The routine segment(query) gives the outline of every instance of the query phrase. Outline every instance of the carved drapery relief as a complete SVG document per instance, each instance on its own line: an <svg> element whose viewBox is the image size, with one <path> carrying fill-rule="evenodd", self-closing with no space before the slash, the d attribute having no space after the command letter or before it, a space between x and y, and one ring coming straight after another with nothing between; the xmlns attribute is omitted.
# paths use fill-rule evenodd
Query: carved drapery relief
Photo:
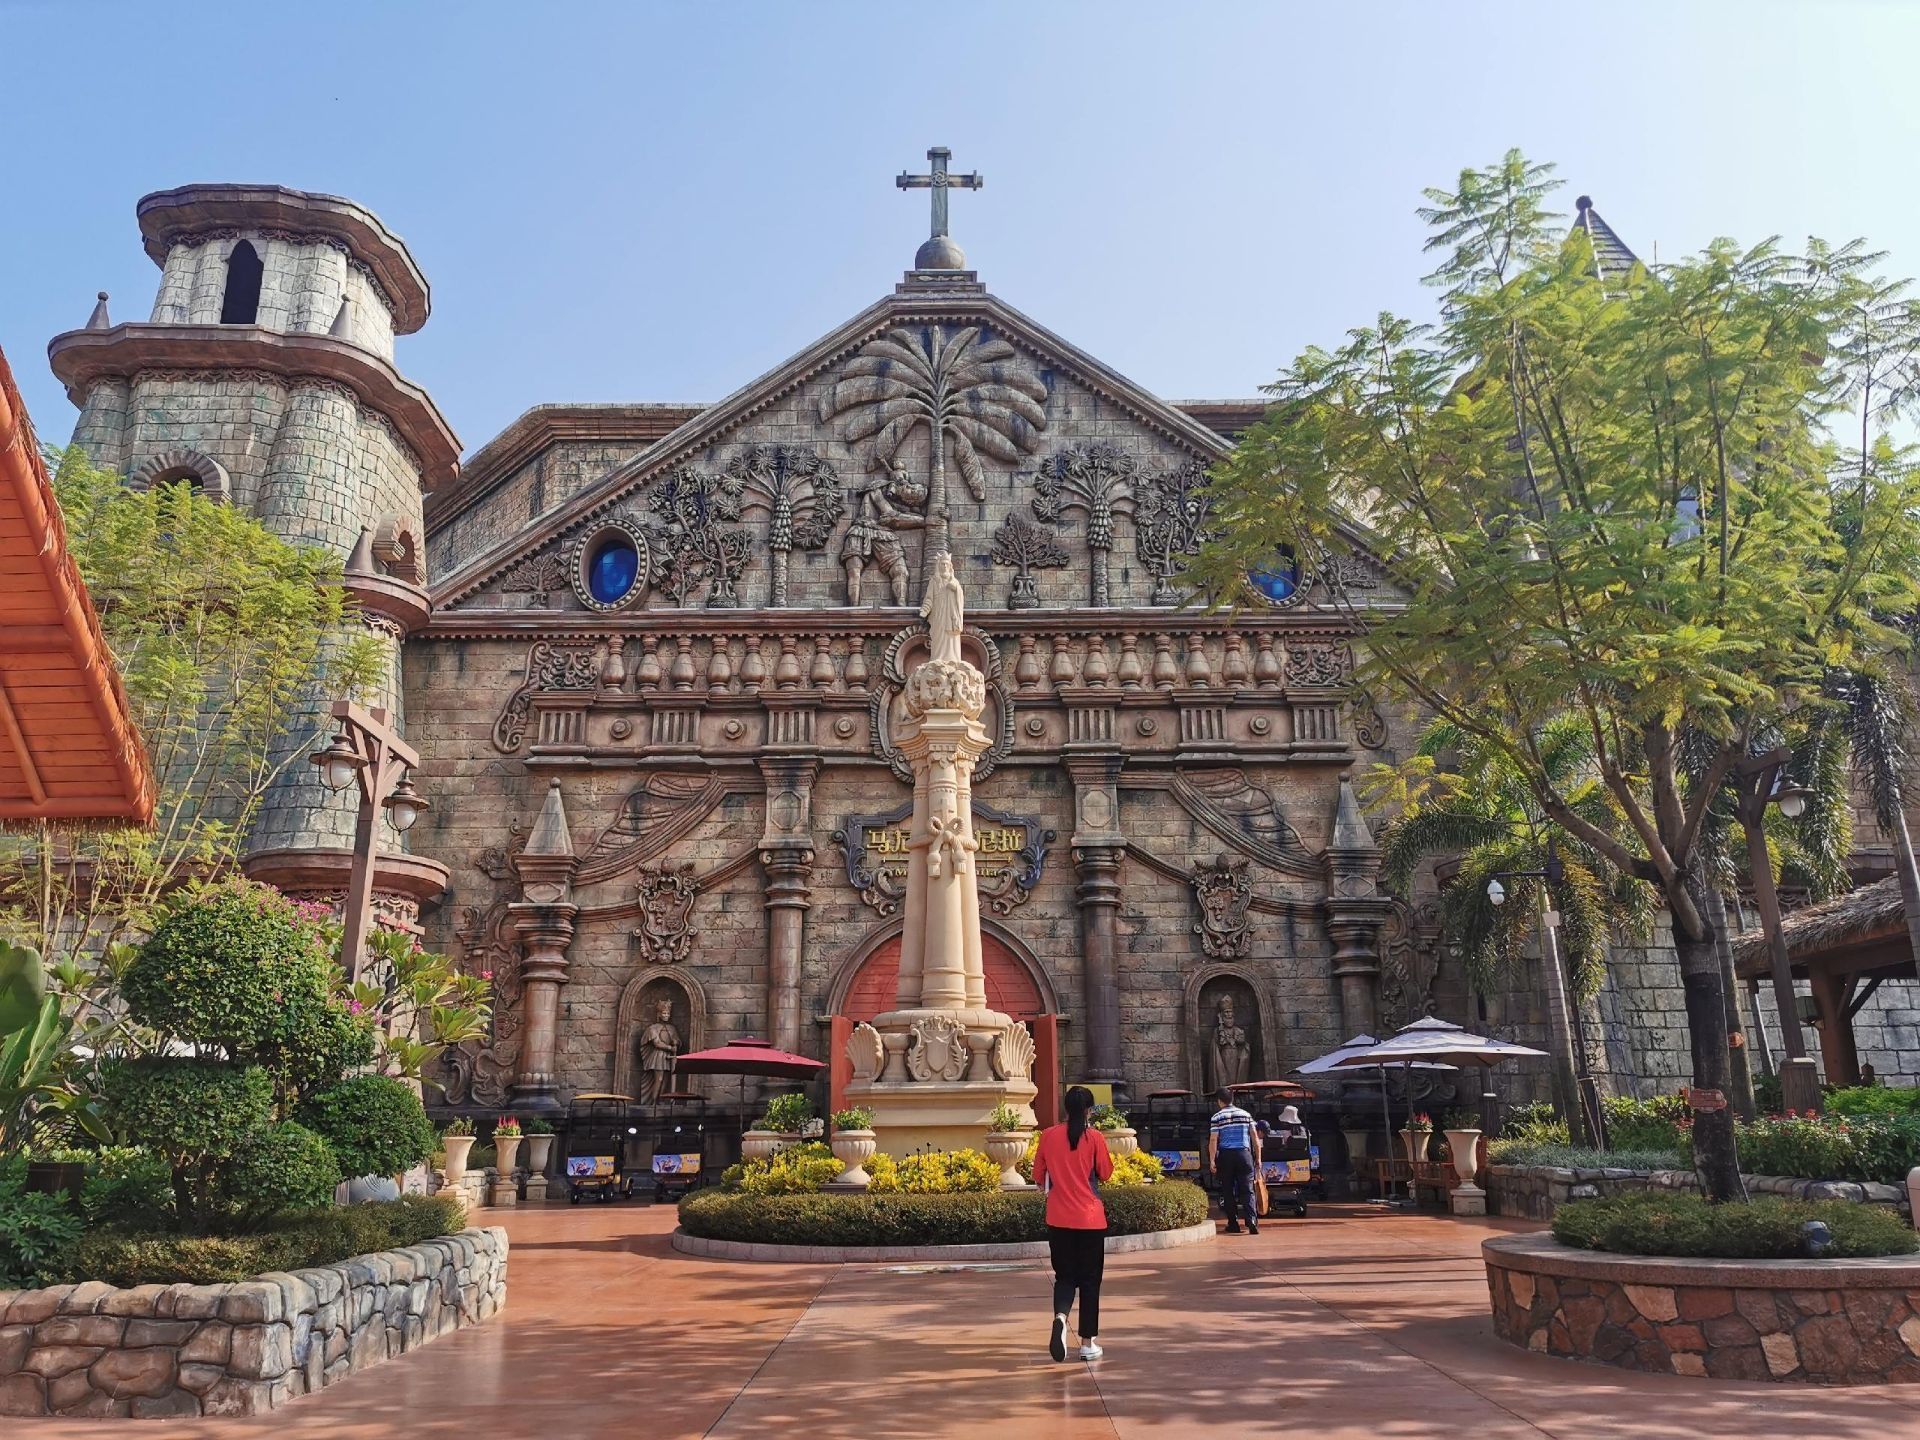
<svg viewBox="0 0 1920 1440"><path fill-rule="evenodd" d="M639 870L635 885L641 910L638 924L630 932L638 945L642 963L651 966L681 964L690 957L693 945L692 916L698 893L692 862Z"/></svg>
<svg viewBox="0 0 1920 1440"><path fill-rule="evenodd" d="M681 465L655 478L647 487L648 503L660 522L653 529L654 564L659 568L653 583L676 607L687 608L695 595L704 589L707 608L727 608L739 605L738 582L749 555L749 538L740 524L745 480L730 474L703 471Z"/></svg>
<svg viewBox="0 0 1920 1440"><path fill-rule="evenodd" d="M516 752L525 739L533 695L554 690L595 690L600 685L600 663L591 644L560 645L548 640L539 640L529 648L524 680L509 699L493 728L492 743L496 749L509 754Z"/></svg>
<svg viewBox="0 0 1920 1440"><path fill-rule="evenodd" d="M1067 551L1053 540L1049 534L1016 513L1007 518L993 536L990 555L995 564L1017 568L1007 603L1009 609L1030 609L1039 606L1033 569L1065 567L1068 560Z"/></svg>
<svg viewBox="0 0 1920 1440"><path fill-rule="evenodd" d="M1114 516L1133 513L1138 465L1133 456L1108 443L1096 443L1058 451L1041 463L1034 476L1033 513L1048 524L1058 523L1068 511L1079 510L1085 514L1086 536L1091 555L1090 602L1094 607L1110 606L1109 555L1114 540Z"/></svg>
<svg viewBox="0 0 1920 1440"><path fill-rule="evenodd" d="M1137 484L1134 514L1137 552L1154 580L1150 603L1169 606L1181 599L1176 580L1184 571L1188 557L1198 553L1210 534L1212 500L1203 461L1194 460L1169 471L1147 476Z"/></svg>
<svg viewBox="0 0 1920 1440"><path fill-rule="evenodd" d="M913 784L912 769L893 741L896 703L907 685L906 654L925 645L927 630L922 624L899 631L890 642L883 658L881 679L872 690L869 707L871 752L884 761L904 783ZM973 768L974 782L984 781L1012 749L1014 738L1014 710L1004 665L998 647L977 630L969 629L964 634L972 638L986 684L988 707L981 720L994 742Z"/></svg>
<svg viewBox="0 0 1920 1440"><path fill-rule="evenodd" d="M757 444L732 457L725 470L728 477L739 485L741 511L764 511L768 520L767 542L771 561L770 606L781 609L789 605L788 558L792 549L817 550L824 547L843 510L842 485L832 465L813 451L793 445Z"/></svg>
<svg viewBox="0 0 1920 1440"><path fill-rule="evenodd" d="M581 859L574 883L583 885L610 879L665 851L672 843L687 834L731 794L757 794L757 787L731 784L711 775L662 771L648 774L642 785L624 795L617 816L593 841Z"/></svg>
<svg viewBox="0 0 1920 1440"><path fill-rule="evenodd" d="M1213 959L1237 959L1246 956L1251 930L1248 913L1253 897L1253 889L1247 860L1221 854L1212 865L1195 868L1191 878L1199 919L1192 928L1207 956Z"/></svg>

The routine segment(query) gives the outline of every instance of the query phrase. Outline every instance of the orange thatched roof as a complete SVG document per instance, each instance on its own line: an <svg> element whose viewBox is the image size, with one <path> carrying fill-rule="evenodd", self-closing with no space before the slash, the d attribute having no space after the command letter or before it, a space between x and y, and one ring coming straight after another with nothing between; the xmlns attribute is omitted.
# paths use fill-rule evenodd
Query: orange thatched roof
<svg viewBox="0 0 1920 1440"><path fill-rule="evenodd" d="M154 782L96 614L70 553L52 486L4 353L0 353L0 824L45 819L148 824L156 802Z"/></svg>

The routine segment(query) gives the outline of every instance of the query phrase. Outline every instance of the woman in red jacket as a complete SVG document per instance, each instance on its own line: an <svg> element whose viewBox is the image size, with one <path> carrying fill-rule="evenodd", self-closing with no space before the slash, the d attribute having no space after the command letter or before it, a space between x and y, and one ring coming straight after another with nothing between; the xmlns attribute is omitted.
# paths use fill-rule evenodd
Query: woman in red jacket
<svg viewBox="0 0 1920 1440"><path fill-rule="evenodd" d="M1113 1161L1104 1135L1087 1124L1095 1099L1088 1089L1075 1085L1063 1097L1068 1120L1041 1132L1033 1168L1033 1182L1046 1190L1046 1218L1055 1283L1049 1351L1054 1361L1065 1361L1068 1313L1077 1289L1080 1301L1080 1359L1095 1360L1103 1353L1097 1339L1107 1217L1095 1186L1111 1178Z"/></svg>

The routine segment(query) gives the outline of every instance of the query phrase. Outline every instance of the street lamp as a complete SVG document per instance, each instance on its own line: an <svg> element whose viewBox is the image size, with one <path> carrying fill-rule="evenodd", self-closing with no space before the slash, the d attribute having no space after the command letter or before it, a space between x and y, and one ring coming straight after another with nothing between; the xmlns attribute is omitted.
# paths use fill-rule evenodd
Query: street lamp
<svg viewBox="0 0 1920 1440"><path fill-rule="evenodd" d="M1559 915L1552 903L1552 888L1563 883L1565 871L1553 836L1549 834L1544 868L1497 873L1489 878L1486 889L1487 901L1496 907L1504 905L1510 894L1503 881L1527 878L1545 879L1547 888L1542 897L1542 929L1550 1021L1554 1039L1553 1051L1554 1087L1560 1105L1570 1117L1577 1108L1594 1143L1605 1148L1604 1118L1593 1081L1587 1072L1583 1029L1573 1011L1557 939Z"/></svg>
<svg viewBox="0 0 1920 1440"><path fill-rule="evenodd" d="M1803 815L1812 790L1783 778L1790 751L1783 746L1743 760L1735 766L1736 812L1747 839L1750 879L1769 949L1775 1002L1786 1059L1778 1066L1784 1108L1802 1113L1817 1113L1822 1103L1816 1066L1808 1054L1792 974L1790 957L1781 926L1781 917L1764 830L1765 808L1775 802L1789 820Z"/></svg>
<svg viewBox="0 0 1920 1440"><path fill-rule="evenodd" d="M419 757L390 724L386 709L365 708L348 701L334 701L330 713L340 726L328 746L309 755L327 789L339 793L358 781L359 795L351 868L343 909L342 959L350 983L358 977L371 918L376 813L383 808L395 830L404 834L430 805L412 784L411 771L419 765Z"/></svg>

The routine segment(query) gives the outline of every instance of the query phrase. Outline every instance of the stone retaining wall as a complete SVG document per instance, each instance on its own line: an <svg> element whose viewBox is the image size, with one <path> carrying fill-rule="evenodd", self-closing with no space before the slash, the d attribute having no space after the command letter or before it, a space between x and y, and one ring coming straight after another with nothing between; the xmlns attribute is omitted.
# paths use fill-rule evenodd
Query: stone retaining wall
<svg viewBox="0 0 1920 1440"><path fill-rule="evenodd" d="M1908 1256L1861 1260L1753 1261L1612 1255L1564 1247L1547 1235L1503 1236L1483 1242L1495 1331L1504 1339L1529 1350L1656 1373L1825 1384L1920 1383L1920 1261Z"/></svg>
<svg viewBox="0 0 1920 1440"><path fill-rule="evenodd" d="M260 1413L491 1316L504 1304L508 1243L504 1230L486 1227L344 1262L232 1284L116 1287L99 1282L0 1293L0 1415L129 1416L139 1418Z"/></svg>
<svg viewBox="0 0 1920 1440"><path fill-rule="evenodd" d="M1698 1178L1692 1171L1640 1171L1614 1168L1594 1169L1541 1166L1488 1166L1488 1205L1491 1214L1550 1222L1559 1206L1570 1201L1648 1190L1698 1190ZM1743 1176L1750 1195L1778 1195L1801 1200L1840 1200L1885 1205L1910 1213L1905 1188L1879 1184L1805 1180L1797 1177Z"/></svg>

